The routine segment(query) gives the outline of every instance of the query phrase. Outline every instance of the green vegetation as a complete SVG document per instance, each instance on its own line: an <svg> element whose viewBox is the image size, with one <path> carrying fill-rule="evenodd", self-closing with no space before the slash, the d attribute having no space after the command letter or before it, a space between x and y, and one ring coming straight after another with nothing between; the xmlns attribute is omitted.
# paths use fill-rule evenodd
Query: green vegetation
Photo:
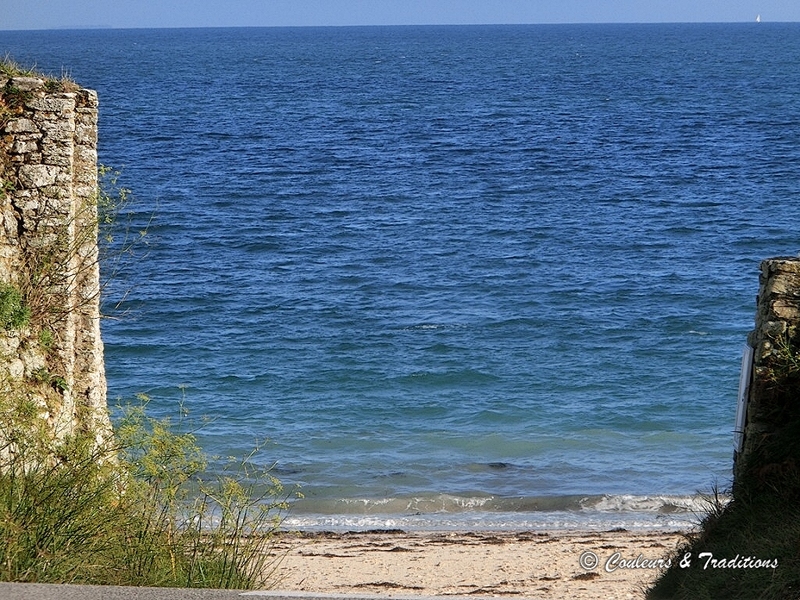
<svg viewBox="0 0 800 600"><path fill-rule="evenodd" d="M55 341L55 337L52 331L48 329L42 329L39 333L38 339L40 347L46 352L49 353L52 349L54 345Z"/></svg>
<svg viewBox="0 0 800 600"><path fill-rule="evenodd" d="M46 368L42 367L36 369L32 372L31 377L34 382L48 385L52 387L63 394L68 388L66 381L63 377L51 374Z"/></svg>
<svg viewBox="0 0 800 600"><path fill-rule="evenodd" d="M70 77L63 75L60 77L55 77L38 72L35 68L30 68L24 67L12 59L10 55L6 54L0 61L0 77L12 78L15 77L34 77L44 79L47 91L51 92L74 91L79 87Z"/></svg>
<svg viewBox="0 0 800 600"><path fill-rule="evenodd" d="M54 441L38 407L30 401L0 401L0 477L0 579L5 581L228 588L247 589L266 586L278 559L269 551L285 505L284 488L268 471L255 465L255 452L232 464L232 469L213 479L206 471L207 460L183 416L175 425L168 419L158 420L148 416L143 405L121 409L113 443L100 444L90 435Z"/></svg>
<svg viewBox="0 0 800 600"><path fill-rule="evenodd" d="M0 88L0 127L4 127L9 121L19 115L22 111L23 105L29 98L25 98L25 93L21 91L11 83L10 78L17 77L32 77L37 76L33 71L23 68L7 55L0 61L0 76L9 79L4 88Z"/></svg>
<svg viewBox="0 0 800 600"><path fill-rule="evenodd" d="M101 164L98 168L98 188L94 201L95 215L97 226L98 260L102 266L103 288L114 279L122 266L130 264L140 250L146 246L148 229L153 218L151 213L143 223L137 213L136 202L129 189L119 185L120 171Z"/></svg>
<svg viewBox="0 0 800 600"><path fill-rule="evenodd" d="M76 91L80 87L66 75L59 78L42 74L31 68L25 68L14 61L7 55L0 60L0 79L4 78L9 79L16 77L36 77L44 80L46 90L51 93ZM22 112L24 104L33 97L31 93L21 90L8 81L4 87L0 87L0 128L4 127L6 123L17 116Z"/></svg>
<svg viewBox="0 0 800 600"><path fill-rule="evenodd" d="M30 310L25 304L21 293L17 288L9 284L0 284L0 327L7 331L12 330L17 330L26 327L30 320Z"/></svg>
<svg viewBox="0 0 800 600"><path fill-rule="evenodd" d="M28 69L23 67L15 61L7 54L0 61L0 76L4 76L9 78L14 77L36 77L40 75L33 69Z"/></svg>
<svg viewBox="0 0 800 600"><path fill-rule="evenodd" d="M797 599L800 595L800 510L795 497L769 494L746 502L734 500L726 506L718 505L706 517L699 531L689 536L672 558L672 565L655 584L648 594L648 599L703 600L717 600L721 598L737 600ZM765 566L757 568L751 567L756 559L764 561L777 561L777 567ZM719 559L734 559L735 567L710 562ZM750 557L751 566L746 567L744 561Z"/></svg>
<svg viewBox="0 0 800 600"><path fill-rule="evenodd" d="M699 600L724 598L731 600L779 600L800 598L800 440L800 340L784 337L776 340L768 366L761 417L779 425L771 435L764 435L737 474L732 501L725 506L716 498L699 531L689 536L685 544L674 555L671 566L649 591L649 599ZM744 566L747 557L753 557L751 561L777 561L776 568ZM735 566L714 567L711 560L734 559ZM690 557L690 566L686 566L685 556Z"/></svg>
<svg viewBox="0 0 800 600"><path fill-rule="evenodd" d="M24 91L8 83L3 91L3 97L5 106L13 113L23 108L26 103L33 99L33 93L29 91Z"/></svg>

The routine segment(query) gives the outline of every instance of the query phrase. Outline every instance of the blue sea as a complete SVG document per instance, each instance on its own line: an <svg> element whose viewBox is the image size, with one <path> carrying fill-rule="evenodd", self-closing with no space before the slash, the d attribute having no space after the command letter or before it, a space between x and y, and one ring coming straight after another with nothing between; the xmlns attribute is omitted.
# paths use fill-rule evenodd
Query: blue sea
<svg viewBox="0 0 800 600"><path fill-rule="evenodd" d="M196 29L0 32L0 52L56 75L64 73L100 94L99 161L120 171L119 184L132 190L132 232L148 227L145 246L104 271L109 277L103 326L110 402L147 393L154 416L209 417L198 438L212 456L238 455L269 439L260 458L289 487L299 484L304 495L288 512L286 526L315 529L469 529L685 527L703 505L696 493L730 486L735 405L742 349L753 323L760 260L800 251L800 24L710 24Z"/></svg>

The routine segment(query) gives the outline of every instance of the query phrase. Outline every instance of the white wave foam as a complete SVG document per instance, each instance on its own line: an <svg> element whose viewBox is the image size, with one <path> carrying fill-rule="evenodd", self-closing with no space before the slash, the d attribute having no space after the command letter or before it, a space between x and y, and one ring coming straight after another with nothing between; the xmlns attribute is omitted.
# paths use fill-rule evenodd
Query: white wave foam
<svg viewBox="0 0 800 600"><path fill-rule="evenodd" d="M697 514L704 513L708 510L710 502L708 498L700 495L688 496L666 495L647 496L625 495L606 495L599 498L587 498L583 506L586 509L604 512L653 512L665 514L670 513L690 513ZM722 501L727 502L727 498L721 497Z"/></svg>
<svg viewBox="0 0 800 600"><path fill-rule="evenodd" d="M473 513L424 515L370 515L298 515L289 517L282 523L285 530L324 530L339 531L389 529L401 529L407 531L470 531L579 530L602 531L614 529L643 530L689 530L697 524L697 520L685 515L661 515L654 513L606 513L594 512L588 513L562 512L520 513L498 513L474 512Z"/></svg>
<svg viewBox="0 0 800 600"><path fill-rule="evenodd" d="M348 530L353 529L460 530L582 529L598 530L618 528L635 529L670 528L687 529L697 524L710 507L710 502L705 496L655 495L649 496L621 495L508 498L489 496L462 497L442 494L428 497L361 499L343 499L334 503L320 502L298 506L302 510L292 511L285 521L285 527L292 529L318 529Z"/></svg>

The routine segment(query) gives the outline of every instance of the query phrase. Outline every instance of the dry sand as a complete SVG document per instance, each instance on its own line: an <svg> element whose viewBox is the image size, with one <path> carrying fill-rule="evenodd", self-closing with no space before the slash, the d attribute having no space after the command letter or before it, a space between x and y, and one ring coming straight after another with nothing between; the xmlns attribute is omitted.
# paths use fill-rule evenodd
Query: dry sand
<svg viewBox="0 0 800 600"><path fill-rule="evenodd" d="M624 531L594 532L537 532L409 533L398 531L287 534L281 537L278 549L284 552L274 589L282 591L385 595L389 597L421 595L488 596L511 596L542 599L613 599L643 598L643 590L660 574L657 568L618 568L609 573L605 563L615 556L631 562L666 560L684 538L682 532ZM599 563L594 569L580 561L585 552L595 553Z"/></svg>

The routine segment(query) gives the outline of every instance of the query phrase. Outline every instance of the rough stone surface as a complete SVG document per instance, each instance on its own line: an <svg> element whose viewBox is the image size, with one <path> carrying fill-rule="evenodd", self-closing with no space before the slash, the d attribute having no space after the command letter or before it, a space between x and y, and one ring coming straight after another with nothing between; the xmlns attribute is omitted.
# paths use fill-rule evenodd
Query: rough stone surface
<svg viewBox="0 0 800 600"><path fill-rule="evenodd" d="M59 174L60 170L57 166L51 166L40 164L25 164L20 166L17 175L20 185L24 188L41 188L55 183Z"/></svg>
<svg viewBox="0 0 800 600"><path fill-rule="evenodd" d="M6 83L28 95L21 111L0 130L0 175L4 187L0 188L0 281L20 288L33 308L30 326L18 331L0 331L0 395L33 394L56 438L80 431L93 431L98 442L110 435L99 311L99 269L96 237L97 147L97 95L93 90L48 93L43 79L16 76ZM45 276L33 283L32 273L44 271ZM45 344L40 342L45 331L52 342ZM47 378L64 383L51 386Z"/></svg>
<svg viewBox="0 0 800 600"><path fill-rule="evenodd" d="M24 154L38 151L38 145L36 140L25 140L17 139L13 144L11 152L15 154Z"/></svg>
<svg viewBox="0 0 800 600"><path fill-rule="evenodd" d="M33 121L27 118L19 118L11 121L5 126L5 132L9 134L24 133L39 133L39 129Z"/></svg>
<svg viewBox="0 0 800 600"><path fill-rule="evenodd" d="M753 477L753 473L772 465L757 463L772 460L768 458L760 458L759 449L784 426L787 414L794 414L797 409L797 390L784 390L775 384L775 369L788 345L800 343L800 258L790 257L769 259L762 262L754 328L748 336L748 343L754 350L751 381L749 389L743 448L737 456L734 471L734 491L738 482Z"/></svg>
<svg viewBox="0 0 800 600"><path fill-rule="evenodd" d="M47 96L29 101L27 104L28 108L37 111L39 118L48 119L57 119L75 112L75 94L60 94L56 96ZM46 113L55 113L55 115L49 115Z"/></svg>
<svg viewBox="0 0 800 600"><path fill-rule="evenodd" d="M16 88L22 91L31 91L38 90L44 87L45 83L43 79L36 77L13 77L11 80L11 85Z"/></svg>

